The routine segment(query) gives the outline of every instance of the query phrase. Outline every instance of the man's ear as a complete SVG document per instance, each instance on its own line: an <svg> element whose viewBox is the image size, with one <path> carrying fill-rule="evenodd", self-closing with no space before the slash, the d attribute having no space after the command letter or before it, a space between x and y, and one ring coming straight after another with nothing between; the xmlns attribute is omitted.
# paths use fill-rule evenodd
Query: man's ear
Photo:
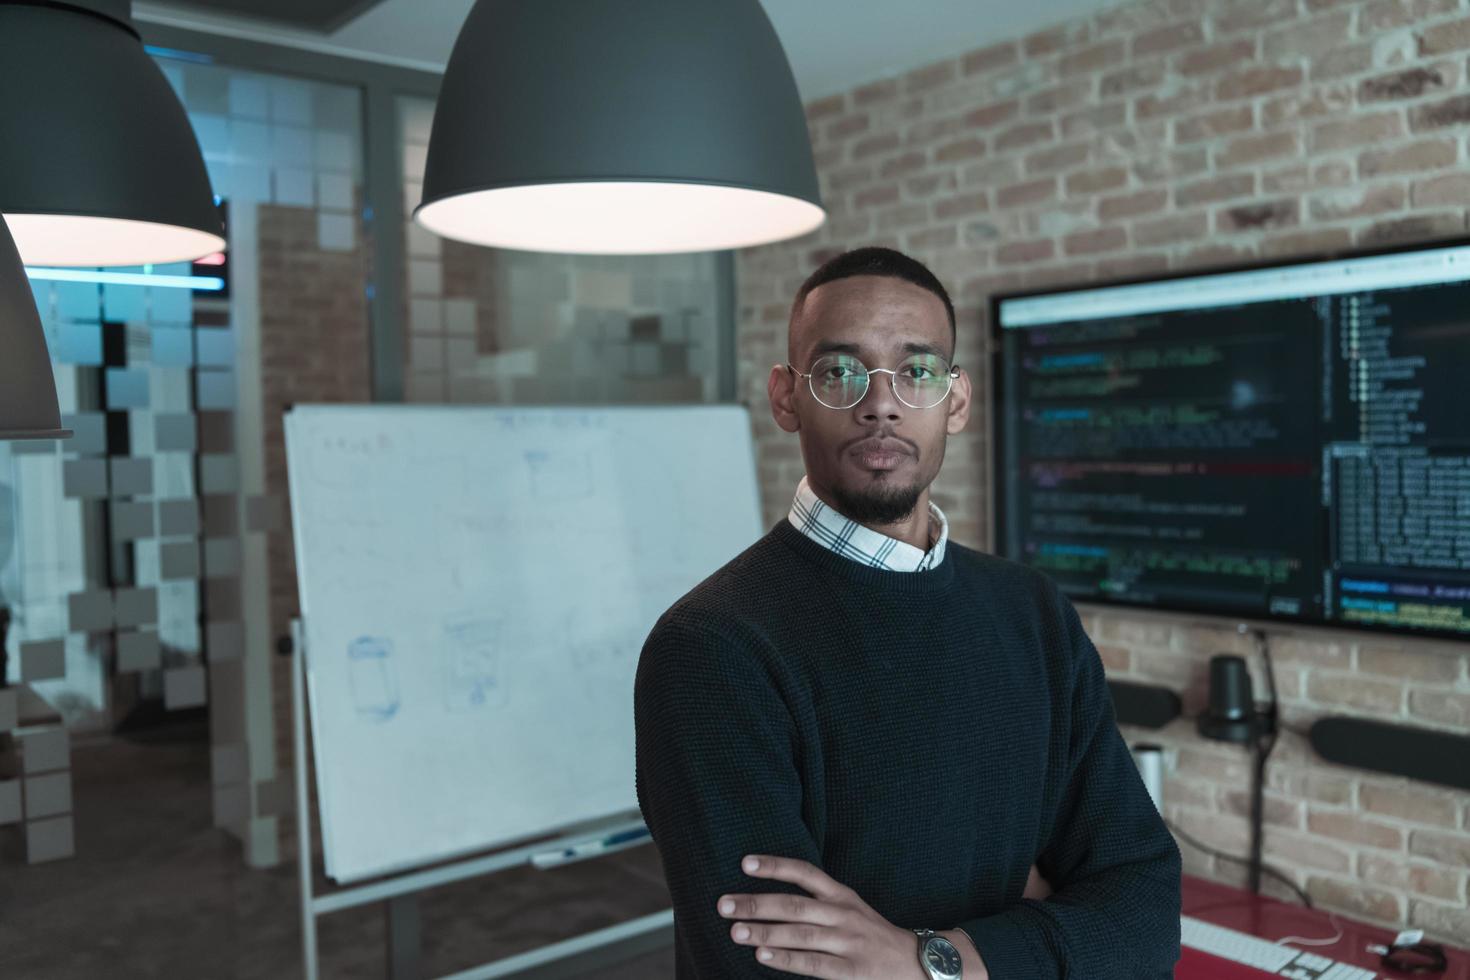
<svg viewBox="0 0 1470 980"><path fill-rule="evenodd" d="M781 429L788 432L797 432L800 427L800 420L795 407L795 375L783 364L777 364L772 367L768 380L768 395L774 420Z"/></svg>
<svg viewBox="0 0 1470 980"><path fill-rule="evenodd" d="M956 434L963 430L969 418L971 404L972 390L970 379L966 370L961 369L958 376L955 380L948 399L946 430L949 435Z"/></svg>

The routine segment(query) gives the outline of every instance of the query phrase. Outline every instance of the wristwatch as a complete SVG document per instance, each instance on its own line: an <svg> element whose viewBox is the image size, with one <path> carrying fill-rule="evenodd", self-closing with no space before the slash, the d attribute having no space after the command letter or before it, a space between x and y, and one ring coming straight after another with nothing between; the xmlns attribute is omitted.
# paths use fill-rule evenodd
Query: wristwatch
<svg viewBox="0 0 1470 980"><path fill-rule="evenodd" d="M919 941L919 958L921 966L931 980L962 980L962 961L960 951L946 938L937 934L931 929L913 929Z"/></svg>

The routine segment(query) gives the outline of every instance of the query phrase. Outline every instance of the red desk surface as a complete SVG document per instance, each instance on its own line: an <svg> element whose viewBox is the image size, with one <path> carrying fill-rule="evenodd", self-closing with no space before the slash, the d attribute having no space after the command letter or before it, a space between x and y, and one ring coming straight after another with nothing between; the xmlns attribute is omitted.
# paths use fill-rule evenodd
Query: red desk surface
<svg viewBox="0 0 1470 980"><path fill-rule="evenodd" d="M1306 946L1287 944L1293 948L1307 950L1334 960L1375 970L1381 977L1420 980L1470 980L1470 951L1445 947L1449 964L1445 973L1412 975L1383 969L1378 955L1365 951L1369 943L1389 945L1396 932L1358 922L1337 913L1329 913L1252 894L1247 891L1185 874L1182 887L1182 914L1272 941L1285 937L1330 938L1341 928L1343 937L1335 944ZM1185 947L1175 971L1176 980L1258 980L1271 974Z"/></svg>

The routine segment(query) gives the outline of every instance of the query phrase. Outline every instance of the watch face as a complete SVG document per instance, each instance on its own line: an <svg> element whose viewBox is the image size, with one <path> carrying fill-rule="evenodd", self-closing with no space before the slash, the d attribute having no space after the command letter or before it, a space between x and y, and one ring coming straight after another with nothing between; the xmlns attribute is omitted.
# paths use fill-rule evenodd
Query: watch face
<svg viewBox="0 0 1470 980"><path fill-rule="evenodd" d="M946 939L938 936L927 940L924 950L924 961L934 972L942 976L958 977L961 973L962 961L958 949Z"/></svg>

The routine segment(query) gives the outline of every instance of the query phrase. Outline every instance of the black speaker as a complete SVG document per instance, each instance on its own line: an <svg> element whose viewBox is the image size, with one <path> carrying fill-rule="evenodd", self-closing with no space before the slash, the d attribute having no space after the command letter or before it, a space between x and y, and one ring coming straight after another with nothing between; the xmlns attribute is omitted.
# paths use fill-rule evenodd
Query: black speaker
<svg viewBox="0 0 1470 980"><path fill-rule="evenodd" d="M1164 726L1181 714L1182 707L1180 697L1173 691L1164 687L1110 679L1107 682L1113 699L1116 721L1121 724L1129 724L1156 729Z"/></svg>
<svg viewBox="0 0 1470 980"><path fill-rule="evenodd" d="M1470 736L1353 718L1330 717L1318 720L1310 728L1309 739L1316 752L1327 761L1434 783L1470 791Z"/></svg>

